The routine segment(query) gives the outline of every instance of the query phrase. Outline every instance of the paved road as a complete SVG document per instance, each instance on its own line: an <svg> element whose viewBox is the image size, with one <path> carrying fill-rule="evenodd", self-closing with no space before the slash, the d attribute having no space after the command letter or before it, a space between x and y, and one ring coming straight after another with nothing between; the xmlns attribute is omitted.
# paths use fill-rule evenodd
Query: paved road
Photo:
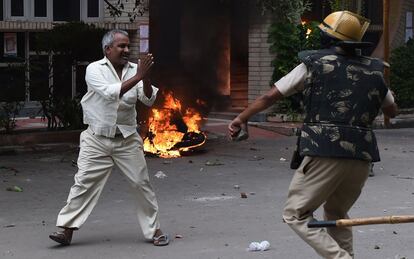
<svg viewBox="0 0 414 259"><path fill-rule="evenodd" d="M0 258L36 259L41 258L79 259L90 258L111 259L115 258L194 259L301 258L320 258L308 247L282 222L281 212L292 173L285 159L289 159L295 141L293 137L273 136L256 136L245 142L230 142L221 134L211 134L207 144L192 155L176 159L148 158L151 179L159 200L162 227L173 237L170 247L155 247L144 241L135 220L132 200L128 192L128 183L115 169L97 206L83 228L74 234L73 244L69 247L56 246L47 236L53 230L57 213L64 204L76 170L71 161L76 158L76 149L63 152L27 153L11 156L0 156ZM409 129L377 131L383 161L375 166L376 176L369 179L360 199L350 213L352 217L413 214L414 182L413 162L414 158L414 130ZM414 224L361 226L354 228L356 258L414 258ZM270 251L252 253L245 251L251 241L269 240L271 247ZM5 189L15 185L21 187L24 192L12 192ZM160 170L168 176L163 180L153 176ZM247 199L240 198L240 192L247 192ZM174 237L182 234L180 240Z"/></svg>

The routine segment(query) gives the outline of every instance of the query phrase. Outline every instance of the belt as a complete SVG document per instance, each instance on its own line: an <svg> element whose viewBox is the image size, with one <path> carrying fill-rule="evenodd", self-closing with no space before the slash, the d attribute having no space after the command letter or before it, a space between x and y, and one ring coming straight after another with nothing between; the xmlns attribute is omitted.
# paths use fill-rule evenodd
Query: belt
<svg viewBox="0 0 414 259"><path fill-rule="evenodd" d="M97 134L89 127L85 130L87 131L92 135L103 136L101 137L105 137L107 136ZM122 137L123 139L123 134L120 132L116 132L114 136L114 138ZM110 136L109 138L111 138Z"/></svg>
<svg viewBox="0 0 414 259"><path fill-rule="evenodd" d="M369 131L373 129L368 127L355 125L344 124L329 122L305 122L302 124L310 126L317 126L321 125L331 127L339 127L350 128L354 128L362 130Z"/></svg>

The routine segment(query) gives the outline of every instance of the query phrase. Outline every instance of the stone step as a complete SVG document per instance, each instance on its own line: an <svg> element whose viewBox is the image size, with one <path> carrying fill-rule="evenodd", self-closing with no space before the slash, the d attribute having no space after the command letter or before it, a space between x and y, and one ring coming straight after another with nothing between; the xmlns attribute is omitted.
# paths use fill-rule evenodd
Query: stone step
<svg viewBox="0 0 414 259"><path fill-rule="evenodd" d="M233 92L232 90L231 94L231 98L232 100L235 99L246 99L247 101L247 91L239 91Z"/></svg>
<svg viewBox="0 0 414 259"><path fill-rule="evenodd" d="M241 108L238 113L237 111L232 109L232 110L224 112L219 112L213 111L209 113L208 117L211 118L221 119L230 120L234 119L239 113L239 112L243 110Z"/></svg>

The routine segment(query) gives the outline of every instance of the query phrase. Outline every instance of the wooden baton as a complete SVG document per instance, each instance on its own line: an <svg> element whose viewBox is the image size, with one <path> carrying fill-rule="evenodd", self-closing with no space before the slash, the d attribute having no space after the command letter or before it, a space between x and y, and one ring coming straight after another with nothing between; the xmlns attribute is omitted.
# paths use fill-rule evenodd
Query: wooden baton
<svg viewBox="0 0 414 259"><path fill-rule="evenodd" d="M308 223L308 228L312 228L333 227L347 227L361 225L384 224L392 224L407 223L414 222L414 215L401 215L399 216L395 216L373 217L362 218L348 219L343 219L327 221L313 221Z"/></svg>

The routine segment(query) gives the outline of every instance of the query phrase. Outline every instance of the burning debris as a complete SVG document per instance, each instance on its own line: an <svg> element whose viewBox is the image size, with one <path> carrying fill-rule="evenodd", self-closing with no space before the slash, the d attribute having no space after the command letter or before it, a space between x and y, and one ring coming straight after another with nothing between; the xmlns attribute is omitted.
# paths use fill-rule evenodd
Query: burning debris
<svg viewBox="0 0 414 259"><path fill-rule="evenodd" d="M147 136L144 141L144 151L150 153L154 154L160 157L167 158L177 157L181 156L181 152L188 151L193 148L203 145L205 143L206 137L199 129L202 118L200 114L194 108L187 108L183 113L180 101L173 97L172 93L167 93L165 96L165 101L163 107L159 109L155 108L151 110L151 115L149 119L149 131Z"/></svg>

